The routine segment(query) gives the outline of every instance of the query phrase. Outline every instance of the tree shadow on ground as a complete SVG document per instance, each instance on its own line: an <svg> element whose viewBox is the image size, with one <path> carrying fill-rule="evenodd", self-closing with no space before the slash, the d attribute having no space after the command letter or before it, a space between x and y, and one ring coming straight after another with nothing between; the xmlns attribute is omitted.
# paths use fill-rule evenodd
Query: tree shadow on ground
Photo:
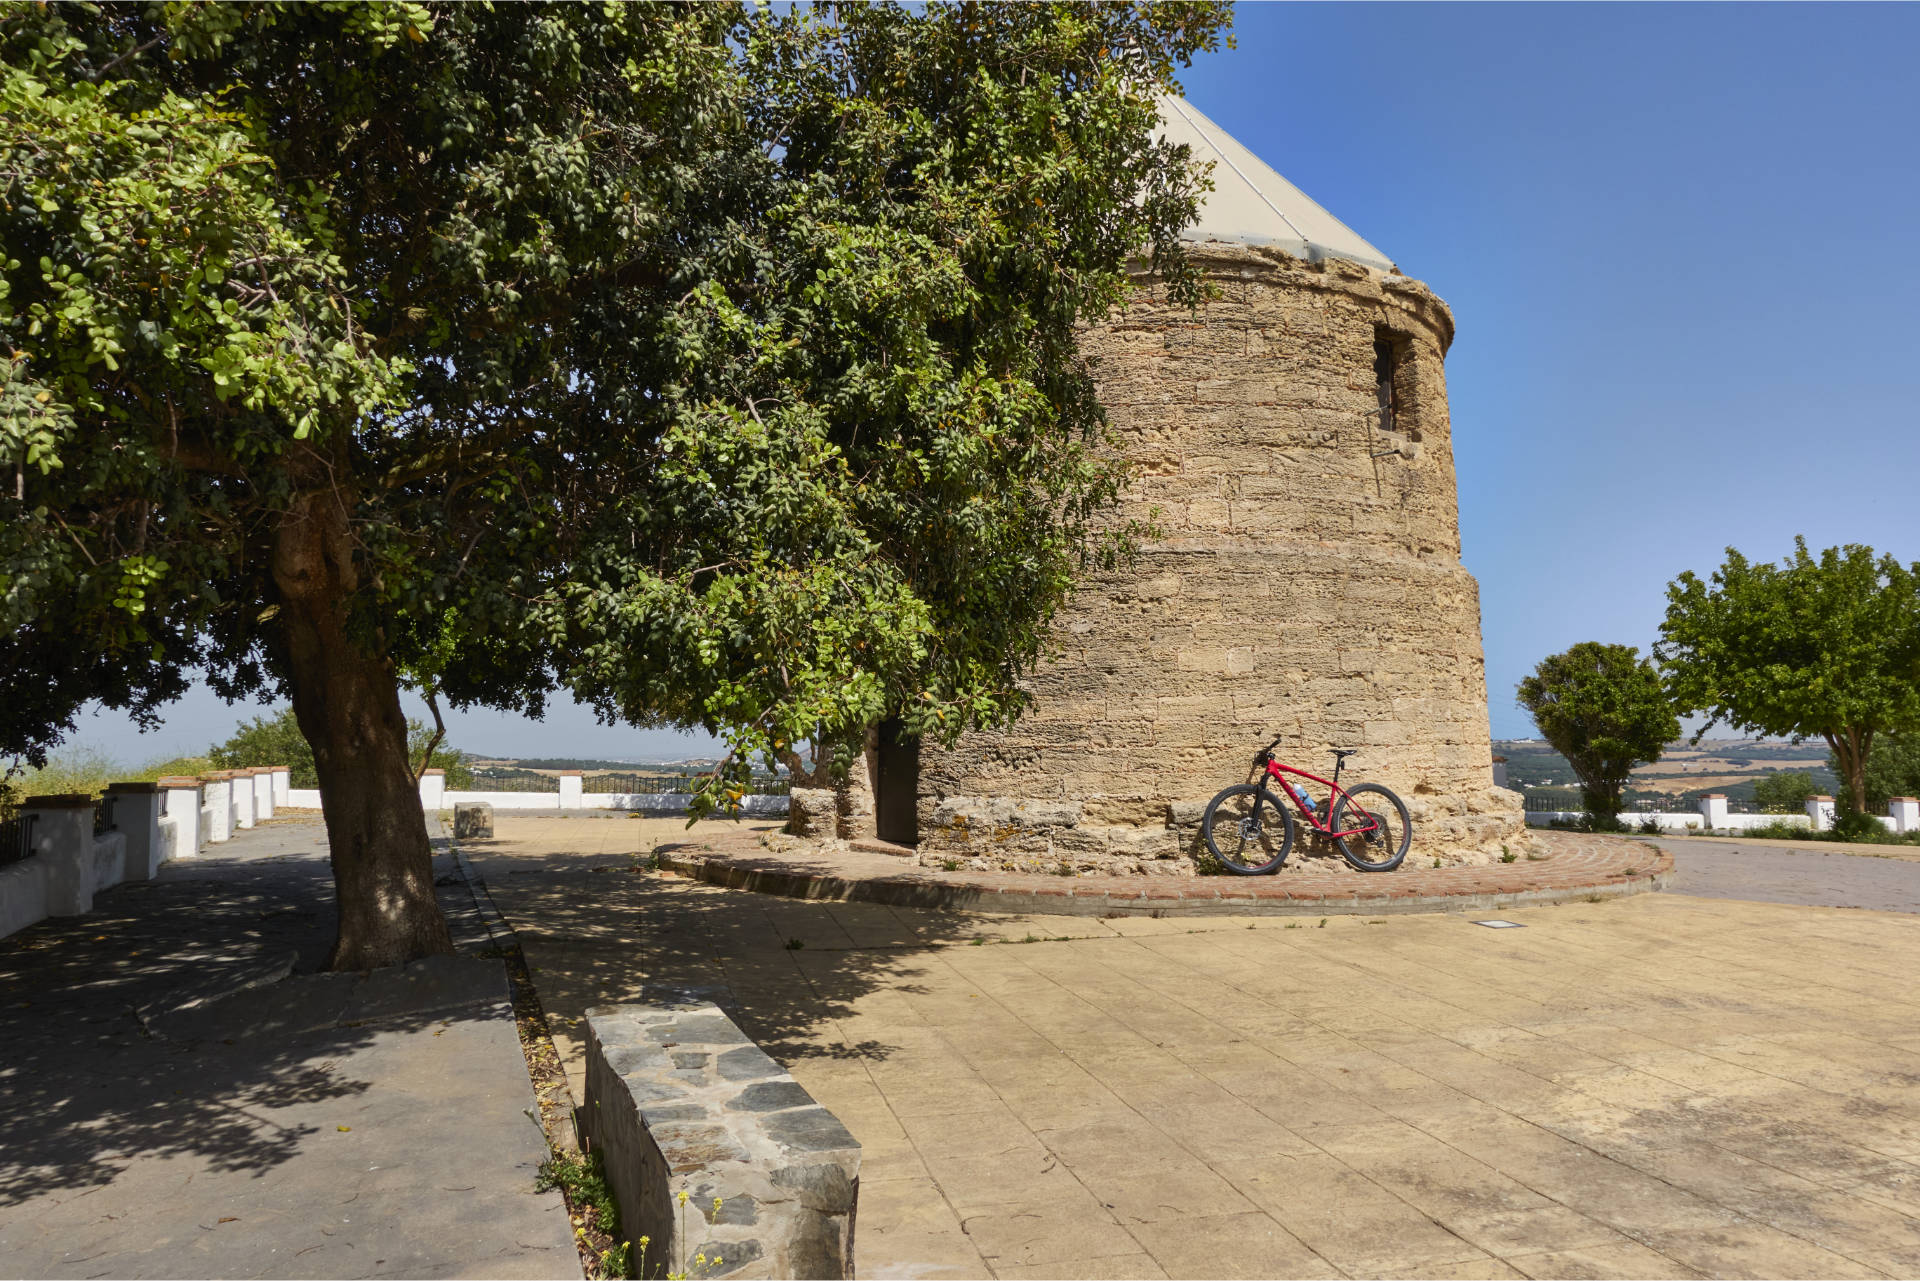
<svg viewBox="0 0 1920 1281"><path fill-rule="evenodd" d="M198 1158L213 1170L263 1173L291 1159L318 1128L308 1105L356 1098L371 1087L341 1065L380 1036L482 1015L482 1011L390 1014L351 1019L353 976L313 974L333 941L333 889L323 846L313 832L295 827L235 840L236 854L169 865L160 878L103 891L90 915L45 921L0 941L0 1090L0 1209L51 1194L97 1187L110 1181L136 1156Z"/></svg>
<svg viewBox="0 0 1920 1281"><path fill-rule="evenodd" d="M640 838L628 853L570 853L565 831L548 818L535 828L496 818L500 838L461 845L519 940L559 1050L577 1084L586 1010L605 1005L696 999L718 1004L764 1050L790 1068L811 1059L885 1059L901 1048L885 1039L846 1032L844 1025L858 1027L865 999L879 992L912 990L914 977L932 951L1016 927L958 913L897 909L875 904L800 900L716 887L652 868L650 854L703 845L698 836L653 844ZM557 851L542 856L543 841Z"/></svg>

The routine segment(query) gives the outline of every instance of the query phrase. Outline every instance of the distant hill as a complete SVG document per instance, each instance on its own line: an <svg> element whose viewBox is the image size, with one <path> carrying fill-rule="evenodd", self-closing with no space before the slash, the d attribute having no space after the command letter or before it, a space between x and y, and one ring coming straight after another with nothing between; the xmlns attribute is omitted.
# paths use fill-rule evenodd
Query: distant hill
<svg viewBox="0 0 1920 1281"><path fill-rule="evenodd" d="M1828 763L1828 748L1818 741L1795 744L1782 740L1706 739L1696 746L1685 740L1670 744L1659 762L1634 770L1625 796L1630 800L1670 797L1679 799L1717 791L1736 801L1752 801L1754 782L1770 773L1792 770L1810 774L1818 787L1830 794L1839 784ZM1577 787L1577 780L1568 762L1542 740L1494 740L1493 754L1506 757L1508 786L1524 792Z"/></svg>
<svg viewBox="0 0 1920 1281"><path fill-rule="evenodd" d="M568 770L621 772L644 766L651 770L673 770L696 772L711 769L716 762L711 759L689 759L663 760L651 758L609 759L565 758L518 758L503 756L476 756L471 759L475 765L516 768L523 770L546 771Z"/></svg>

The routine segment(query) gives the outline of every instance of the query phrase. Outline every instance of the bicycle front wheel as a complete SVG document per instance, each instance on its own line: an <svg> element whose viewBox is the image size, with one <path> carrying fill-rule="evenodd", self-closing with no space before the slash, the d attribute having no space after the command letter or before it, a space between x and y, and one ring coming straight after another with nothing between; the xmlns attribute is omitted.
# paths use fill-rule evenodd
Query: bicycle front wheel
<svg viewBox="0 0 1920 1281"><path fill-rule="evenodd" d="M1400 865L1410 847L1411 825L1406 805L1393 793L1381 785L1363 783L1339 798L1332 812L1331 827L1338 833L1353 828L1365 829L1335 839L1346 861L1360 871L1390 871Z"/></svg>
<svg viewBox="0 0 1920 1281"><path fill-rule="evenodd" d="M1288 855L1294 838L1293 817L1268 790L1254 784L1238 784L1222 790L1210 801L1202 820L1202 831L1209 850L1227 871L1242 875L1254 875L1277 871Z"/></svg>

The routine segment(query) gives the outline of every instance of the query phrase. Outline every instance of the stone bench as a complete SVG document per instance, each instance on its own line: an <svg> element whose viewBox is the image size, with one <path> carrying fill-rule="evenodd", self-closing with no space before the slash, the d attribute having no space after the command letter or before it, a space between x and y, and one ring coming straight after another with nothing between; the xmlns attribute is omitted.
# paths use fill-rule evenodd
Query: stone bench
<svg viewBox="0 0 1920 1281"><path fill-rule="evenodd" d="M713 1004L688 1003L599 1007L588 1010L587 1073L580 1129L590 1149L601 1156L639 1276L848 1278L854 1275L853 1237L861 1151L847 1129Z"/></svg>

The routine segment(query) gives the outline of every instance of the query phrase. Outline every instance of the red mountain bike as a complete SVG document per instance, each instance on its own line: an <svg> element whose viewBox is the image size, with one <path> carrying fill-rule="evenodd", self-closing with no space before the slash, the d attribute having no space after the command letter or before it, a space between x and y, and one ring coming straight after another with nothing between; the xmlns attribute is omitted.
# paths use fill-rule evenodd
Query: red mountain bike
<svg viewBox="0 0 1920 1281"><path fill-rule="evenodd" d="M1336 765L1331 781L1276 762L1272 753L1281 738L1276 737L1254 760L1267 776L1257 783L1238 784L1224 789L1209 802L1201 826L1209 850L1228 871L1246 876L1278 871L1290 852L1295 836L1294 817L1266 785L1267 777L1278 781L1281 793L1291 800L1314 831L1333 840L1351 866L1363 871L1389 871L1401 865L1411 843L1411 824L1406 806L1390 789L1370 783L1343 790L1338 781L1345 759L1358 749L1333 749ZM1284 775L1292 775L1330 788L1326 802L1319 804Z"/></svg>

